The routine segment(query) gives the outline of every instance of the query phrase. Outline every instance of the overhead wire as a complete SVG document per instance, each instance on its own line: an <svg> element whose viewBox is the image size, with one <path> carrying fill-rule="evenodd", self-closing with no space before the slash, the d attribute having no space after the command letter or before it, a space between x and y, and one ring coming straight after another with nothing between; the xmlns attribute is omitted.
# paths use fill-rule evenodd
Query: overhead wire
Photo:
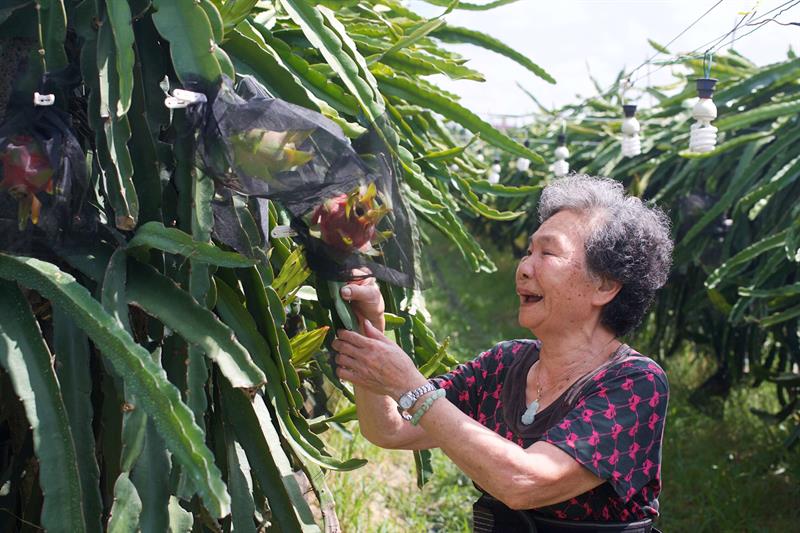
<svg viewBox="0 0 800 533"><path fill-rule="evenodd" d="M698 23L716 8L722 4L723 0L718 0L717 2L696 19L668 42L663 48L666 49ZM628 78L632 77L634 73L651 62L654 59L664 53L658 50L654 55L647 59L641 64L635 68L628 74Z"/></svg>
<svg viewBox="0 0 800 533"><path fill-rule="evenodd" d="M756 17L757 9L744 13L732 29L699 46L687 53L672 55L669 60L656 62L656 58L666 52L658 51L633 69L626 75L620 76L609 88L606 94L619 90L622 83L631 88L637 82L645 78L649 78L664 67L680 63L688 59L702 59L707 62L712 55L725 45L731 46L735 42L764 27L767 23L772 22L783 25L796 25L800 26L800 22L783 23L776 18L800 4L800 0L789 0ZM725 0L719 0L663 46L665 50L720 5ZM658 67L632 80L633 75L642 68L650 65L658 65ZM738 29L752 27L754 29L733 37L729 42L725 40L735 33ZM765 18L777 11L779 12L771 18Z"/></svg>
<svg viewBox="0 0 800 533"><path fill-rule="evenodd" d="M663 63L656 69L651 72L651 75L664 67L678 63L688 59L702 59L708 54L713 54L726 45L731 45L735 42L751 34L761 28L769 22L781 23L777 19L777 17L800 4L800 0L790 0L756 17L756 10L745 14L733 28L727 32L697 47L693 50L687 53L681 54L677 54L670 60ZM742 27L749 27L754 25L753 29L736 37L729 42L724 41ZM630 82L632 85L646 76L641 76ZM776 11L780 11L774 17L764 19ZM741 23L750 15L750 19L744 24ZM613 85L611 90L615 90Z"/></svg>

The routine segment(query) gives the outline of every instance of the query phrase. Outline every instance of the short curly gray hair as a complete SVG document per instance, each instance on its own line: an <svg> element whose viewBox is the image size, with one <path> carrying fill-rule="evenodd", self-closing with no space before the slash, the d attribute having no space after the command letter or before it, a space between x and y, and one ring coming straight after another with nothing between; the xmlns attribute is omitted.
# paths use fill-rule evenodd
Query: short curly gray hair
<svg viewBox="0 0 800 533"><path fill-rule="evenodd" d="M656 291L666 283L671 264L673 245L670 235L670 220L659 208L647 206L637 197L625 195L622 184L609 178L573 174L554 181L543 190L538 207L540 223L562 210L571 210L600 215L599 222L587 237L585 245L586 260L590 274L620 282L623 286L617 296L602 309L601 322L619 336L625 335L638 326L652 302Z"/></svg>

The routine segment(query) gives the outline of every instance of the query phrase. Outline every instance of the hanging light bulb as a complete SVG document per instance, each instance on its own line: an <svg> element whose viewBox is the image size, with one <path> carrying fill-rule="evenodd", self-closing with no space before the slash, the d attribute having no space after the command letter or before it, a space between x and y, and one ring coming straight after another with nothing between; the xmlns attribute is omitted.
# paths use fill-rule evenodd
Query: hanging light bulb
<svg viewBox="0 0 800 533"><path fill-rule="evenodd" d="M488 176L488 182L491 184L495 184L499 183L500 177L500 173L502 169L500 164L500 160L496 158L490 168Z"/></svg>
<svg viewBox="0 0 800 533"><path fill-rule="evenodd" d="M717 128L711 125L711 121L717 117L717 109L714 103L711 99L713 93L714 87L718 80L713 78L698 78L696 81L699 99L693 108L692 115L697 122L691 125L689 148L691 152L701 153L713 151L717 141Z"/></svg>
<svg viewBox="0 0 800 533"><path fill-rule="evenodd" d="M640 125L635 116L637 105L623 105L623 109L625 117L621 127L622 131L621 152L623 157L632 157L641 154L641 143L639 135L640 129Z"/></svg>
<svg viewBox="0 0 800 533"><path fill-rule="evenodd" d="M562 133L557 136L557 147L554 152L556 160L551 167L553 174L557 177L565 176L569 171L569 165L566 160L570 155L568 150L566 147L566 135Z"/></svg>
<svg viewBox="0 0 800 533"><path fill-rule="evenodd" d="M517 171L522 172L527 172L530 166L531 160L521 157L516 160L516 167ZM529 148L530 141L526 139L523 144L527 148Z"/></svg>

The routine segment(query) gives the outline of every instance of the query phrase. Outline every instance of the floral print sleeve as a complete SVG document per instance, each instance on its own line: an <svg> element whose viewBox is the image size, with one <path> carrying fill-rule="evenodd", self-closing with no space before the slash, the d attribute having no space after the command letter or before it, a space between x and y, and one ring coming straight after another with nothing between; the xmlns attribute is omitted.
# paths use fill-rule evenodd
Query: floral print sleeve
<svg viewBox="0 0 800 533"><path fill-rule="evenodd" d="M527 340L504 341L484 352L474 359L459 365L448 373L429 380L438 388L445 389L447 399L468 416L478 420L480 412L491 402L497 403L499 399L499 390L498 383L502 383L502 378L510 363L522 347L531 342Z"/></svg>
<svg viewBox="0 0 800 533"><path fill-rule="evenodd" d="M543 435L542 440L558 447L609 484L627 507L638 510L645 516L657 513L657 509L650 508L656 500L660 486L661 446L668 399L668 383L663 370L649 358L633 357L618 365L612 366L594 376L575 406L566 416Z"/></svg>

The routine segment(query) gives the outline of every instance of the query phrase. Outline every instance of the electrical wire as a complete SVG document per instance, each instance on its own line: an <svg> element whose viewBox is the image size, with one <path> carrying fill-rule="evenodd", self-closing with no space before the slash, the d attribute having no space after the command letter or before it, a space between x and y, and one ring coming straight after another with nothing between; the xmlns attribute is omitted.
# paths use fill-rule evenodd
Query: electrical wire
<svg viewBox="0 0 800 533"><path fill-rule="evenodd" d="M698 23L706 16L710 13L723 2L723 0L719 0L705 12L666 44L662 47L666 49ZM634 73L651 62L654 59L664 52L657 51L654 55L647 59L641 64L635 68L628 74L627 78L632 77Z"/></svg>
<svg viewBox="0 0 800 533"><path fill-rule="evenodd" d="M777 17L800 4L800 0L789 0L754 19L755 11L749 14L750 20L746 23L742 25L748 14L744 15L731 30L697 47L690 52L682 54L678 54L668 61L661 63L659 67L650 72L651 75L667 66L679 63L689 59L704 59L720 50L726 43L730 46L735 42L751 34L761 28L769 22L775 22L784 25L790 25L796 23L783 23L777 20ZM731 35L739 28L752 26L754 28L749 31L737 36L728 43L724 42L726 38ZM646 77L646 74L628 82L631 86L642 79ZM766 19L765 18L777 10L781 10L774 17ZM610 91L615 90L618 83L611 87ZM701 49L705 51L700 53Z"/></svg>
<svg viewBox="0 0 800 533"><path fill-rule="evenodd" d="M757 9L744 14L731 30L697 47L690 52L673 56L668 60L661 62L655 62L656 58L665 52L658 51L628 73L620 77L611 85L606 94L619 90L622 83L629 88L642 79L649 78L664 67L676 64L689 59L704 59L704 68L706 68L705 61L709 61L708 68L710 68L710 59L712 55L726 44L730 47L735 42L749 35L762 28L771 21L781 25L796 25L800 26L800 22L782 22L776 19L787 11L800 4L800 0L789 0L756 17ZM663 48L666 49L721 4L723 0L719 0L712 6L669 41ZM633 75L642 68L649 65L660 65L655 69L632 80ZM726 39L739 29L748 27L754 28L749 31L733 38L730 42L726 43ZM765 18L777 11L779 12L771 18ZM581 108L583 104L574 107ZM703 49L704 53L698 53ZM589 100L595 96L585 99Z"/></svg>

